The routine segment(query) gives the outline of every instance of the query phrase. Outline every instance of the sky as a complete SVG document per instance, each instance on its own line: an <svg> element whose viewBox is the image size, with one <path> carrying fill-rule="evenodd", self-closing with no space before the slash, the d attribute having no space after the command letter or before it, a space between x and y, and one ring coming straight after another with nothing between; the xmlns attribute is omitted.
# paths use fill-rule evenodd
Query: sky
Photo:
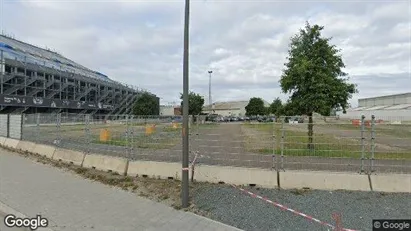
<svg viewBox="0 0 411 231"><path fill-rule="evenodd" d="M190 56L189 74L190 90L203 95L208 104L209 75L207 71L212 70L212 101L248 100L252 97L260 97L269 102L278 97L284 101L289 96L282 93L279 84L286 60L290 38L303 28L306 21L324 26L323 35L332 38L331 43L341 49L341 54L346 65L344 71L348 73L351 82L357 84L359 93L354 95L350 102L353 107L357 106L357 99L384 95L411 92L411 0L371 1L298 1L192 0L190 16ZM143 1L133 0L42 0L1 0L0 25L3 32L25 42L42 47L47 47L82 65L105 74L112 79L146 89L160 97L162 104L179 104L179 96L182 91L184 0Z"/></svg>

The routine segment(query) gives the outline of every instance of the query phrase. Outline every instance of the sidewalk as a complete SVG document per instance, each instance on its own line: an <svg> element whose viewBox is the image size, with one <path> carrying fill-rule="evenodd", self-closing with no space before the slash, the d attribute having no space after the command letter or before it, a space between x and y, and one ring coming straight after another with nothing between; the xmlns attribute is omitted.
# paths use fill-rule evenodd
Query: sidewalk
<svg viewBox="0 0 411 231"><path fill-rule="evenodd" d="M222 230L233 231L237 229L194 214L175 210L165 205L142 198L128 192L85 179L75 174L30 160L4 150L0 148L0 204L4 204L29 217L34 217L39 214L49 220L50 228L56 231L122 231L165 230ZM8 211L0 211L0 215Z"/></svg>

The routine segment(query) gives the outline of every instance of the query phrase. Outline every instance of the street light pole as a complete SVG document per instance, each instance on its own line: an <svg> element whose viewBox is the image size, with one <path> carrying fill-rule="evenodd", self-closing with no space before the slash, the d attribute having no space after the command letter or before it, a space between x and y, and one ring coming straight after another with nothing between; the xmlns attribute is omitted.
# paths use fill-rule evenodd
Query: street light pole
<svg viewBox="0 0 411 231"><path fill-rule="evenodd" d="M189 175L188 177L189 170L188 166L189 158L189 125L188 127L189 119L189 65L189 20L190 2L189 0L185 0L184 40L183 65L183 117L182 140L183 145L182 150L182 195L181 193L182 201L182 208L187 208L189 203Z"/></svg>
<svg viewBox="0 0 411 231"><path fill-rule="evenodd" d="M212 70L208 71L209 75L209 102L210 110L210 114L212 114L212 103L211 88L211 79L212 71L210 71Z"/></svg>

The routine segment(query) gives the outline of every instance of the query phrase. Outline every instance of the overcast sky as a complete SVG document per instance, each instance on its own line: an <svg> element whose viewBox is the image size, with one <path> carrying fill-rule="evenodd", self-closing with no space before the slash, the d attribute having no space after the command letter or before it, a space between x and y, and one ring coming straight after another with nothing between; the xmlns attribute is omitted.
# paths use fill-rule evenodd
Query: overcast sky
<svg viewBox="0 0 411 231"><path fill-rule="evenodd" d="M325 25L324 35L333 37L332 43L342 49L342 55L352 82L358 84L359 91L350 102L353 106L357 106L357 99L388 94L411 92L411 1L290 1L195 0L191 2L190 41L190 89L203 95L208 99L208 70L213 70L212 81L212 101L247 100L251 97L261 97L270 103L276 96L284 100L288 97L282 93L278 83L286 59L289 40L308 21L312 24ZM52 48L67 57L94 70L104 73L112 79L135 85L147 89L161 97L161 103L179 102L179 94L182 90L183 31L184 7L184 0L144 1L132 0L88 1L34 0L2 0L1 25L6 34L13 34L16 38L35 45Z"/></svg>

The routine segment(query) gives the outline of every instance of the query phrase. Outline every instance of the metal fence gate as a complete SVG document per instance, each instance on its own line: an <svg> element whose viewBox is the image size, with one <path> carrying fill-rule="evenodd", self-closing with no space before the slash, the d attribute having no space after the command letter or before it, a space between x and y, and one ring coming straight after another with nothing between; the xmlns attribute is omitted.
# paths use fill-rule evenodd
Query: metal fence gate
<svg viewBox="0 0 411 231"><path fill-rule="evenodd" d="M8 137L8 115L6 114L0 114L0 136L4 137Z"/></svg>
<svg viewBox="0 0 411 231"><path fill-rule="evenodd" d="M14 114L16 115L10 114L1 114L0 117L0 136L5 137L22 140L23 120L23 115L19 114Z"/></svg>

